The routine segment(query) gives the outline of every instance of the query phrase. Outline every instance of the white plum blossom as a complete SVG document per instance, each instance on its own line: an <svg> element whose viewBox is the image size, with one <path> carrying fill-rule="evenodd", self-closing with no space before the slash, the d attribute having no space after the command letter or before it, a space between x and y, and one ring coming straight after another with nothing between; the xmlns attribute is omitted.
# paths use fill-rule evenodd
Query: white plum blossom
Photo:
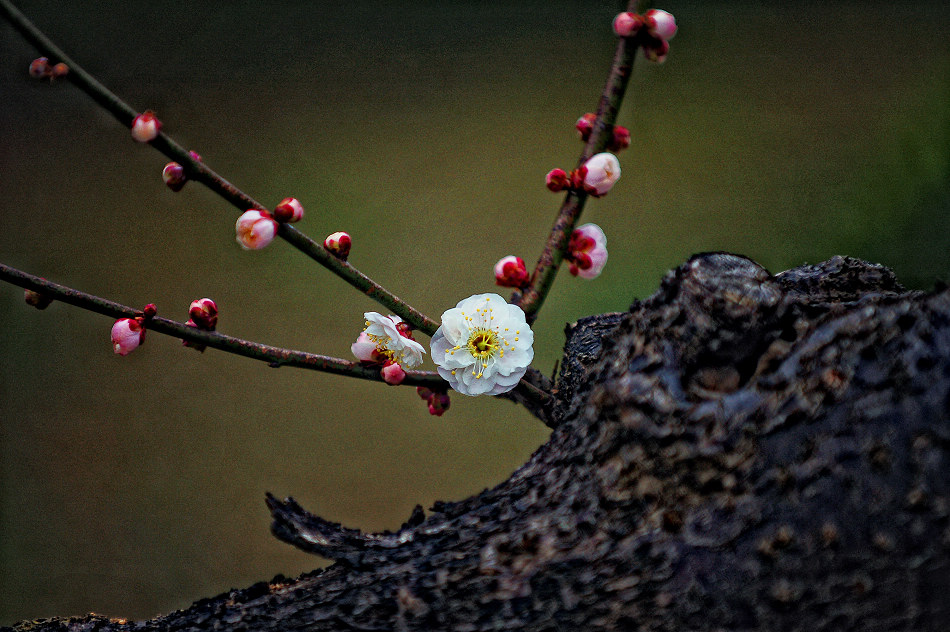
<svg viewBox="0 0 950 632"><path fill-rule="evenodd" d="M602 152L593 156L584 163L585 172L583 183L584 190L596 197L602 196L609 192L621 175L620 163L616 156L608 152Z"/></svg>
<svg viewBox="0 0 950 632"><path fill-rule="evenodd" d="M526 321L524 312L516 305L509 304L498 294L488 293L472 296L459 302L456 307L442 313L442 324L431 339L431 354L441 376L458 392L472 396L484 394L497 395L512 390L524 375L533 358L533 333Z"/></svg>
<svg viewBox="0 0 950 632"><path fill-rule="evenodd" d="M422 364L422 356L425 352L424 347L419 343L402 335L396 325L403 320L397 316L384 316L375 312L368 312L364 314L366 322L366 327L364 331L368 339L374 343L378 352L405 368L412 369ZM354 343L353 348L354 355L363 360L361 356ZM358 339L357 344L362 341Z"/></svg>

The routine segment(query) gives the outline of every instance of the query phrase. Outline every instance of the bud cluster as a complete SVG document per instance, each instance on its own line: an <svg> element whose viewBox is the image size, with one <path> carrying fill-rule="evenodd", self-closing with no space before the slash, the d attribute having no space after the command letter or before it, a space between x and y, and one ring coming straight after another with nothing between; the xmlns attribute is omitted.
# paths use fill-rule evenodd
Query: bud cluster
<svg viewBox="0 0 950 632"><path fill-rule="evenodd" d="M39 57L31 62L29 69L29 73L33 78L54 80L65 77L69 72L68 65L62 62L51 65L47 57Z"/></svg>
<svg viewBox="0 0 950 632"><path fill-rule="evenodd" d="M561 169L555 169L549 172L546 177L546 185L549 190L556 192L566 189L579 192L584 192L594 197L602 197L609 192L620 177L621 171L618 159L612 153L602 152L591 157L580 167L568 173Z"/></svg>
<svg viewBox="0 0 950 632"><path fill-rule="evenodd" d="M613 22L613 30L617 36L627 38L636 38L638 45L642 48L647 59L657 63L663 63L669 51L669 40L675 36L677 29L674 17L668 12L657 9L651 9L642 15L629 12L618 13Z"/></svg>
<svg viewBox="0 0 950 632"><path fill-rule="evenodd" d="M436 416L441 416L450 406L450 399L447 391L434 391L425 387L417 387L416 391L420 398L426 401L428 405L429 414Z"/></svg>

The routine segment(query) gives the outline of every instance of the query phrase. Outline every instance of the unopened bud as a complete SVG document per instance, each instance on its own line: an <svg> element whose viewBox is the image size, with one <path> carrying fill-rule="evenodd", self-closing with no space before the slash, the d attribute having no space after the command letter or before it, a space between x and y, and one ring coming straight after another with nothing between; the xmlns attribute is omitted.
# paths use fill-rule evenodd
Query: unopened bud
<svg viewBox="0 0 950 632"><path fill-rule="evenodd" d="M53 66L50 73L53 79L60 79L64 77L69 73L69 69L66 63L60 62Z"/></svg>
<svg viewBox="0 0 950 632"><path fill-rule="evenodd" d="M277 223L267 211L252 209L247 211L239 217L236 223L236 240L245 250L261 249L267 246L275 237L277 230Z"/></svg>
<svg viewBox="0 0 950 632"><path fill-rule="evenodd" d="M190 318L197 327L204 330L212 331L215 329L218 319L218 309L214 301L209 298L201 298L192 302L189 309L189 314Z"/></svg>
<svg viewBox="0 0 950 632"><path fill-rule="evenodd" d="M42 310L49 306L53 302L52 298L35 291L28 289L24 291L24 299L27 304L40 310Z"/></svg>
<svg viewBox="0 0 950 632"><path fill-rule="evenodd" d="M284 199L274 208L273 213L274 218L279 222L293 223L298 221L304 216L304 209L302 205L296 198L289 197Z"/></svg>
<svg viewBox="0 0 950 632"><path fill-rule="evenodd" d="M554 192L562 191L570 186L570 181L567 174L563 169L555 168L546 175L546 185L548 189Z"/></svg>
<svg viewBox="0 0 950 632"><path fill-rule="evenodd" d="M433 395L433 391L427 388L419 385L416 389L417 394L422 400L427 400Z"/></svg>
<svg viewBox="0 0 950 632"><path fill-rule="evenodd" d="M155 317L157 313L157 308L155 304L149 303L143 309L143 314L145 319L150 319Z"/></svg>
<svg viewBox="0 0 950 632"><path fill-rule="evenodd" d="M50 76L51 72L48 58L44 57L40 57L32 61L29 67L29 73L32 78L40 79Z"/></svg>
<svg viewBox="0 0 950 632"><path fill-rule="evenodd" d="M351 249L352 241L349 233L342 232L336 232L330 235L325 239L324 246L327 250L339 259L346 260Z"/></svg>
<svg viewBox="0 0 950 632"><path fill-rule="evenodd" d="M666 40L672 39L675 35L677 31L677 27L674 16L665 11L657 9L649 9L644 16L644 22L649 34L659 39Z"/></svg>
<svg viewBox="0 0 950 632"><path fill-rule="evenodd" d="M183 166L176 162L170 162L165 165L162 176L165 183L171 190L177 192L181 190L187 181Z"/></svg>
<svg viewBox="0 0 950 632"><path fill-rule="evenodd" d="M625 127L616 125L613 130L613 134L611 140L608 144L607 149L612 152L618 152L629 147L631 138L629 130Z"/></svg>
<svg viewBox="0 0 950 632"><path fill-rule="evenodd" d="M589 138L593 130L594 123L596 122L597 116L593 113L586 113L578 119L575 126L579 133L582 140L586 142Z"/></svg>
<svg viewBox="0 0 950 632"><path fill-rule="evenodd" d="M659 39L647 38L648 41L643 42L642 49L647 60L656 63L663 63L668 55L670 47L669 43L665 40Z"/></svg>
<svg viewBox="0 0 950 632"><path fill-rule="evenodd" d="M433 393L431 397L428 400L428 410L431 415L440 416L450 407L450 398L448 393Z"/></svg>
<svg viewBox="0 0 950 632"><path fill-rule="evenodd" d="M495 281L498 286L505 287L523 288L528 285L529 277L525 263L522 258L512 255L501 258L495 265L494 268Z"/></svg>
<svg viewBox="0 0 950 632"><path fill-rule="evenodd" d="M146 330L138 319L124 318L116 321L113 326L111 333L111 337L114 353L124 356L130 353L144 342L145 332Z"/></svg>
<svg viewBox="0 0 950 632"><path fill-rule="evenodd" d="M569 270L572 275L588 279L596 278L602 271L606 263L608 256L606 245L606 237L602 229L596 224L589 223L578 227L572 233L569 240L568 250L564 259L570 263Z"/></svg>
<svg viewBox="0 0 950 632"><path fill-rule="evenodd" d="M586 169L586 173L583 177L583 189L593 196L600 197L609 192L621 175L620 163L612 153L603 152L593 156L586 161L582 169Z"/></svg>
<svg viewBox="0 0 950 632"><path fill-rule="evenodd" d="M385 382L390 385L399 385L404 381L406 374L403 368L397 363L390 361L380 371L382 377Z"/></svg>
<svg viewBox="0 0 950 632"><path fill-rule="evenodd" d="M637 34L645 22L642 17L634 13L628 12L621 12L613 19L613 29L616 35L620 37L630 37Z"/></svg>
<svg viewBox="0 0 950 632"><path fill-rule="evenodd" d="M202 158L197 152L193 151L189 151L189 156L194 160L198 162L202 162Z"/></svg>
<svg viewBox="0 0 950 632"><path fill-rule="evenodd" d="M151 110L147 110L134 118L131 128L132 137L137 141L143 143L152 141L157 137L161 127L161 123Z"/></svg>

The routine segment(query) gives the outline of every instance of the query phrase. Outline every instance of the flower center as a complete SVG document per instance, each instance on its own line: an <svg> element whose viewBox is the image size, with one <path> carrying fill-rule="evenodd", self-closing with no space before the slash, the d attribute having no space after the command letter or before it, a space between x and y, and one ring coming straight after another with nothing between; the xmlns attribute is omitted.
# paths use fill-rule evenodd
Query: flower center
<svg viewBox="0 0 950 632"><path fill-rule="evenodd" d="M483 361L494 356L500 346L497 334L491 330L483 329L476 329L471 334L468 341L467 346L471 354L476 358Z"/></svg>

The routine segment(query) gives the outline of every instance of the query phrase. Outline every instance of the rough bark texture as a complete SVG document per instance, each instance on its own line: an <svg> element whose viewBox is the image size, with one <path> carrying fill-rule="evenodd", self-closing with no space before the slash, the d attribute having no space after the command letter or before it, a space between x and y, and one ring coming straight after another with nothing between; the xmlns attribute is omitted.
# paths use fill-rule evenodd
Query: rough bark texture
<svg viewBox="0 0 950 632"><path fill-rule="evenodd" d="M436 504L426 516L420 508L396 534L365 534L313 517L291 500L268 498L277 537L338 562L332 567L292 580L280 578L210 599L154 621L126 624L95 617L19 624L18 630L306 629L311 630L947 630L950 622L950 291L905 292L886 268L840 257L773 276L748 259L726 254L700 254L667 275L657 293L624 313L595 317L572 324L556 392L553 436L507 482L462 502Z"/></svg>

